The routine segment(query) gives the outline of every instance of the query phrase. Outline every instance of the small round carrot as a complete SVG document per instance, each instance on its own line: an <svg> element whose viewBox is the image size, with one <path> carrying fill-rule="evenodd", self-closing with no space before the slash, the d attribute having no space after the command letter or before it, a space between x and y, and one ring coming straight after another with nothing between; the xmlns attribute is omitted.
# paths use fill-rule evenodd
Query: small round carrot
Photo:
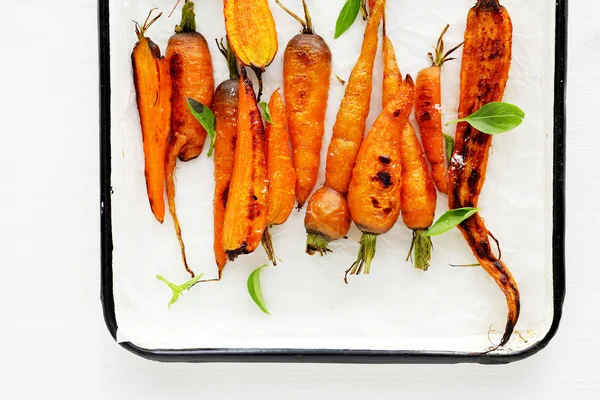
<svg viewBox="0 0 600 400"><path fill-rule="evenodd" d="M223 232L223 242L226 253L230 261L235 260L239 255L252 253L260 244L267 222L267 208L268 186L266 163L264 128L252 83L248 77L246 68L242 65L238 109L237 134L234 166L225 213Z"/></svg>
<svg viewBox="0 0 600 400"><path fill-rule="evenodd" d="M272 123L266 123L266 151L267 173L269 183L267 207L267 227L264 232L262 242L267 254L273 265L277 264L269 228L274 225L281 225L286 221L294 208L295 200L295 187L296 179L291 157L287 127L287 115L282 95L276 90L272 95L269 103L269 107Z"/></svg>
<svg viewBox="0 0 600 400"><path fill-rule="evenodd" d="M170 126L171 102L171 81L166 61L160 54L160 48L150 39L144 35L150 27L162 14L150 20L153 10L151 10L145 22L141 27L136 24L136 33L138 40L132 53L132 62L137 105L140 117L145 161L145 174L147 190L151 209L155 217L161 224L164 220L165 208L164 194L165 178L164 162Z"/></svg>
<svg viewBox="0 0 600 400"><path fill-rule="evenodd" d="M176 27L176 34L171 37L167 48L167 59L170 69L172 84L172 95L171 130L168 141L165 162L167 197L171 216L173 220L178 241L180 245L183 264L193 278L194 272L188 267L180 224L176 213L175 196L175 181L174 177L177 157L184 161L190 160L200 155L206 136L206 132L200 124L190 112L187 103L187 97L192 98L206 105L212 104L214 85L213 68L209 49L205 39L201 34L195 31L196 27L193 1L186 0L183 7L181 24Z"/></svg>
<svg viewBox="0 0 600 400"><path fill-rule="evenodd" d="M402 169L399 134L406 124L411 113L414 102L414 83L408 74L396 97L386 107L379 116L361 146L353 173L348 194L348 204L352 220L363 233L361 240L361 245L356 262L346 272L346 283L348 274L370 273L371 263L375 254L377 236L388 232L395 224L400 214L401 203Z"/></svg>
<svg viewBox="0 0 600 400"><path fill-rule="evenodd" d="M435 50L435 55L428 53L433 65L419 72L416 83L415 116L421 132L421 137L427 158L431 166L431 171L435 184L440 192L447 193L448 189L444 139L442 129L441 102L441 68L444 63L454 59L448 57L463 44L461 44L444 53L444 44L443 37L449 28L448 24L440 35Z"/></svg>
<svg viewBox="0 0 600 400"><path fill-rule="evenodd" d="M415 267L422 270L427 270L430 264L432 248L431 237L423 235L434 221L437 199L436 189L427 164L426 158L414 129L408 122L401 134L400 143L402 166L402 185L401 198L402 218L405 225L413 231L413 239L408 257L412 254Z"/></svg>
<svg viewBox="0 0 600 400"><path fill-rule="evenodd" d="M216 119L216 138L214 150L214 167L215 187L213 204L214 218L214 251L220 278L227 261L227 257L223 243L223 228L225 212L234 165L235 146L237 135L238 102L239 96L239 75L236 59L229 47L220 42L219 48L228 60L230 78L219 85L215 92L212 109Z"/></svg>
<svg viewBox="0 0 600 400"><path fill-rule="evenodd" d="M298 208L302 208L312 191L316 183L320 164L320 157L330 85L332 54L325 40L320 36L314 33L312 22L305 0L302 0L305 14L305 20L299 17L276 0L277 4L302 24L303 30L289 41L284 54L283 74L284 78L284 93L288 117L289 130L293 151L293 160L296 173L296 196L298 204Z"/></svg>
<svg viewBox="0 0 600 400"><path fill-rule="evenodd" d="M312 255L318 251L322 256L329 251L328 246L329 242L344 237L350 229L350 222L339 216L345 216L348 208L346 197L352 176L353 170L366 128L366 122L370 109L373 70L378 44L378 30L381 22L385 0L377 0L366 27L360 55L347 84L345 94L339 109L333 129L332 139L329 145L326 166L326 181L325 186L336 193L328 192L323 189L315 193L310 199L305 220L305 225L307 232L307 253ZM338 209L332 209L332 205L336 205Z"/></svg>

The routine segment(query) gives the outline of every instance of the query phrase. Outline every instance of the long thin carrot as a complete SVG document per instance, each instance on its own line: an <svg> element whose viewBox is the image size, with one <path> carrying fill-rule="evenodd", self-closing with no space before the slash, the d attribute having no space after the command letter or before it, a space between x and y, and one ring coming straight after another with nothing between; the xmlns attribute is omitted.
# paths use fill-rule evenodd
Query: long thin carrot
<svg viewBox="0 0 600 400"><path fill-rule="evenodd" d="M462 45L461 44L445 52L443 37L449 28L448 24L439 37L435 50L435 55L428 53L433 65L419 72L416 83L415 116L420 129L421 136L426 155L431 167L431 171L435 184L440 192L447 193L447 176L444 139L442 129L441 102L441 68L444 63L454 59L448 57Z"/></svg>
<svg viewBox="0 0 600 400"><path fill-rule="evenodd" d="M346 272L346 283L348 274L369 274L372 260L375 255L377 236L388 232L395 224L400 214L401 201L402 169L399 134L407 123L414 104L414 83L408 74L397 95L385 108L378 118L362 144L353 173L348 194L348 204L352 219L363 233L360 243L361 245L357 260Z"/></svg>
<svg viewBox="0 0 600 400"><path fill-rule="evenodd" d="M212 109L216 119L216 138L214 150L214 167L215 187L213 204L214 216L214 251L220 278L227 261L227 257L223 243L223 227L226 207L234 165L235 146L237 135L237 128L239 89L240 82L237 61L230 48L222 43L218 46L228 60L230 75L229 79L220 84L215 91Z"/></svg>
<svg viewBox="0 0 600 400"><path fill-rule="evenodd" d="M197 157L201 152L207 133L190 112L187 103L187 98L192 98L206 105L212 104L214 85L213 70L211 56L206 41L202 35L196 31L194 5L192 1L186 0L183 7L181 24L176 27L176 33L169 40L167 51L167 58L170 68L173 89L172 94L171 132L169 137L165 164L167 195L170 213L174 222L176 234L180 245L183 263L186 269L193 277L194 273L188 266L180 224L176 213L175 196L175 184L174 177L177 157L184 161Z"/></svg>
<svg viewBox="0 0 600 400"><path fill-rule="evenodd" d="M247 75L246 67L241 67L240 89L238 109L237 135L234 168L225 213L223 232L223 242L228 259L233 261L241 254L247 254L253 252L260 244L267 222L267 207L268 185L266 166L264 128L252 84Z"/></svg>
<svg viewBox="0 0 600 400"><path fill-rule="evenodd" d="M378 44L378 31L382 18L385 0L377 0L366 27L360 56L352 72L346 88L345 94L339 109L333 129L333 134L328 149L326 165L326 189L319 190L310 199L305 220L305 227L307 231L307 253L312 255L318 252L323 255L329 251L328 244L332 241L343 238L349 231L351 222L348 217L346 195L349 188L353 170L366 127L366 122L370 109L373 70ZM339 207L334 210L332 206Z"/></svg>
<svg viewBox="0 0 600 400"><path fill-rule="evenodd" d="M296 173L296 196L298 204L298 208L302 208L312 191L316 183L320 164L320 157L330 85L332 54L325 40L314 32L306 1L302 0L305 14L305 20L299 17L276 0L277 4L302 24L303 30L289 41L284 54L284 65L283 69L284 83L284 93L288 117L289 129L293 151L293 160Z"/></svg>
<svg viewBox="0 0 600 400"><path fill-rule="evenodd" d="M463 118L478 110L485 104L502 100L507 81L512 57L512 24L508 11L496 0L478 0L476 6L471 9L468 15L461 71L459 118ZM479 132L467 123L459 123L457 129L455 146L449 170L449 208L476 207L484 183L492 136ZM505 295L508 307L508 312L505 331L499 346L505 345L510 339L520 314L520 296L516 282L505 264L492 253L489 239L490 233L478 213L462 223L459 227L479 263L494 279Z"/></svg>
<svg viewBox="0 0 600 400"><path fill-rule="evenodd" d="M272 95L269 103L269 107L272 123L266 123L266 155L268 179L269 183L267 209L267 226L263 234L262 243L272 263L276 266L277 262L273 247L269 227L283 224L288 218L294 208L295 200L295 187L296 179L291 157L287 127L287 115L282 95L276 90Z"/></svg>
<svg viewBox="0 0 600 400"><path fill-rule="evenodd" d="M165 211L164 190L165 180L164 161L170 126L170 115L171 81L166 60L161 56L159 47L144 35L161 14L150 20L153 10L151 10L145 22L141 27L136 23L136 33L138 40L132 52L132 62L137 105L140 117L145 160L145 174L148 196L151 208L155 217L161 224L164 220Z"/></svg>

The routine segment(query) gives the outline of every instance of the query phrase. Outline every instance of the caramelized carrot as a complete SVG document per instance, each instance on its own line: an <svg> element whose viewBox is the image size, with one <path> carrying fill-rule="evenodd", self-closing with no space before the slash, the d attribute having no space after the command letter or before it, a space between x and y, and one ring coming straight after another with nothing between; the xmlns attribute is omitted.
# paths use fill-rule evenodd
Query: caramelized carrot
<svg viewBox="0 0 600 400"><path fill-rule="evenodd" d="M137 105L140 117L145 160L145 174L148 196L152 212L159 222L163 223L165 214L164 185L165 178L164 161L170 126L170 114L171 82L166 60L161 56L159 47L144 35L150 27L162 14L151 20L152 9L142 27L136 24L136 33L138 40L132 52L132 62Z"/></svg>
<svg viewBox="0 0 600 400"><path fill-rule="evenodd" d="M326 186L338 194L333 194L329 191L318 192L310 199L305 221L305 226L307 230L307 253L312 254L318 252L323 255L330 251L327 246L332 241L344 238L350 227L350 223L342 217L346 215L347 206L345 197L349 188L353 170L366 127L366 122L370 109L373 70L378 44L378 30L381 22L385 0L377 0L371 16L366 27L360 56L351 74L333 129L333 134L328 150L326 165ZM333 210L331 205L336 205L339 209ZM340 224L333 229L334 224Z"/></svg>
<svg viewBox="0 0 600 400"><path fill-rule="evenodd" d="M332 54L327 44L322 37L314 33L311 18L305 0L302 0L305 14L305 20L303 20L276 0L277 4L302 24L303 30L289 41L284 54L284 93L287 110L289 129L293 151L293 159L296 176L296 196L298 204L298 208L302 208L312 191L316 183L320 164L320 157L330 85Z"/></svg>
<svg viewBox="0 0 600 400"><path fill-rule="evenodd" d="M172 96L171 131L169 137L165 164L167 197L170 211L181 250L183 264L188 272L194 277L194 272L188 267L180 224L176 213L175 196L175 183L174 178L177 156L183 161L191 160L200 154L206 137L206 132L190 112L187 103L187 97L192 98L206 105L212 104L214 85L213 68L209 49L205 39L200 33L196 32L194 5L192 1L186 0L183 7L181 24L176 27L176 34L171 37L167 48L167 60L169 64L172 82Z"/></svg>
<svg viewBox="0 0 600 400"><path fill-rule="evenodd" d="M447 61L454 60L448 57L463 44L457 46L444 53L444 43L443 38L449 27L448 24L440 35L435 50L435 57L432 53L428 53L433 65L419 72L416 83L415 116L420 129L424 149L428 160L431 166L431 173L438 190L443 193L447 193L447 177L444 139L442 129L441 102L441 67Z"/></svg>
<svg viewBox="0 0 600 400"><path fill-rule="evenodd" d="M358 258L346 273L346 283L348 274L369 274L372 260L375 255L377 236L388 232L395 224L400 214L402 169L399 134L405 126L412 111L414 99L414 83L409 74L395 97L385 108L379 116L361 146L353 172L348 194L348 204L352 220L363 233Z"/></svg>
<svg viewBox="0 0 600 400"><path fill-rule="evenodd" d="M285 106L281 94L277 91L272 94L269 104L269 108L272 122L266 124L266 151L267 173L269 183L267 207L267 227L264 232L262 242L267 254L273 265L277 264L269 228L274 225L281 225L286 221L294 208L295 200L295 187L296 179L291 157L287 127L287 116Z"/></svg>
<svg viewBox="0 0 600 400"><path fill-rule="evenodd" d="M234 166L226 208L223 230L223 243L230 262L236 259L239 255L252 253L260 244L267 222L267 198L268 186L265 155L265 145L264 128L252 84L247 75L246 68L242 66L241 71L240 90L238 108L237 135Z"/></svg>
<svg viewBox="0 0 600 400"><path fill-rule="evenodd" d="M488 103L502 100L507 81L512 57L512 24L508 11L495 0L478 0L476 6L471 9L468 15L461 72L459 117L464 118ZM492 136L479 132L467 123L460 123L457 128L456 141L448 176L450 209L465 207L477 207L479 197L484 183ZM499 346L505 345L511 336L520 314L520 297L516 282L505 264L492 253L489 239L490 233L478 213L458 226L481 266L492 276L505 295L508 307L508 313L505 331Z"/></svg>
<svg viewBox="0 0 600 400"><path fill-rule="evenodd" d="M214 150L214 167L215 187L213 204L214 216L214 251L220 278L227 261L227 257L223 243L223 228L225 212L234 165L234 158L237 133L238 104L239 94L239 77L237 61L228 45L226 49L221 42L220 49L227 58L230 75L230 78L219 85L215 92L212 109L216 119L216 138Z"/></svg>

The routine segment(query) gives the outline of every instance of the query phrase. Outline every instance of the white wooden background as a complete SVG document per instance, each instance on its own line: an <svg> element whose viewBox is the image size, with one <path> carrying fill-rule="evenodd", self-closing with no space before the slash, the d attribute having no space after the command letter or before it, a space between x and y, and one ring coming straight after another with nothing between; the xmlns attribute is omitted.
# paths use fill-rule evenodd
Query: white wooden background
<svg viewBox="0 0 600 400"><path fill-rule="evenodd" d="M227 399L231 398L262 399L400 398L407 399L598 399L600 395L600 260L597 254L600 219L600 100L600 26L596 21L600 11L600 3L594 0L571 0L568 108L568 211L567 248L568 288L564 317L557 336L547 349L530 359L512 365L489 367L475 365L427 366L306 365L242 364L165 365L142 360L114 344L103 323L99 297L99 191L98 84L96 0L3 0L0 9L0 291L0 399L49 398L124 399Z"/></svg>

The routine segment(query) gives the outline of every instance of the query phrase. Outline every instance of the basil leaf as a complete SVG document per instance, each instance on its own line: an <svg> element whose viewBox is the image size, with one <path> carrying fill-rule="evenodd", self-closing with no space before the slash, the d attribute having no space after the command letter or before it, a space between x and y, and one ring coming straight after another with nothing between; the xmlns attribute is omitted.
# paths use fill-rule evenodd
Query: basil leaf
<svg viewBox="0 0 600 400"><path fill-rule="evenodd" d="M168 308L170 309L171 305L175 303L183 293L183 291L188 290L194 285L202 278L203 274L201 274L188 281L181 285L176 285L169 281L165 278L160 275L156 275L157 279L165 283L172 291L172 297L168 304Z"/></svg>
<svg viewBox="0 0 600 400"><path fill-rule="evenodd" d="M477 213L481 209L477 208L465 207L467 208L462 208L450 210L443 215L425 232L425 236L437 236L449 231L473 215Z"/></svg>
<svg viewBox="0 0 600 400"><path fill-rule="evenodd" d="M509 103L497 102L493 102L487 104L477 111L465 118L452 121L445 125L449 125L461 122L466 122L482 133L491 134L498 134L507 132L519 126L525 117L525 113L518 107Z"/></svg>
<svg viewBox="0 0 600 400"><path fill-rule="evenodd" d="M249 293L252 299L261 310L265 313L270 315L270 313L266 307L264 299L262 293L260 279L260 273L262 269L268 267L268 265L264 264L251 273L248 279L247 285Z"/></svg>
<svg viewBox="0 0 600 400"><path fill-rule="evenodd" d="M335 39L339 38L344 32L348 30L350 26L354 23L360 11L362 2L361 0L347 0L340 13L336 22L336 26L334 38Z"/></svg>
<svg viewBox="0 0 600 400"><path fill-rule="evenodd" d="M260 102L259 105L263 112L264 117L266 122L273 124L273 122L268 105L266 102Z"/></svg>
<svg viewBox="0 0 600 400"><path fill-rule="evenodd" d="M447 155L448 166L449 165L451 161L455 143L454 139L450 136L446 134L443 134L444 136L446 153Z"/></svg>
<svg viewBox="0 0 600 400"><path fill-rule="evenodd" d="M208 107L197 101L191 98L187 98L188 108L192 114L196 119L203 127L206 131L209 136L211 141L210 146L208 152L208 157L212 156L213 151L216 139L216 119L214 114Z"/></svg>

